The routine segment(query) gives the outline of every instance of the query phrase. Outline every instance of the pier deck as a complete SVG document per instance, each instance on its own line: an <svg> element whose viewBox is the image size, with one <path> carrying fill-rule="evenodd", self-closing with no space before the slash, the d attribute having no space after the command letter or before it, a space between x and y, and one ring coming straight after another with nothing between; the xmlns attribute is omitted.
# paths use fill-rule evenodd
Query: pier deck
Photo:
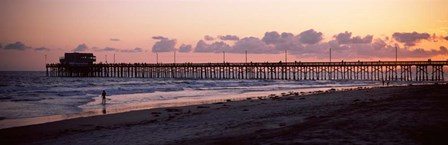
<svg viewBox="0 0 448 145"><path fill-rule="evenodd" d="M409 81L444 81L444 66L448 65L448 61L358 61L354 62L278 62L274 63L270 62L242 63L161 63L157 64L143 63L100 63L88 65L48 64L46 66L47 76L56 77L121 77L144 78L165 78L188 79L252 79L275 80L386 80Z"/></svg>

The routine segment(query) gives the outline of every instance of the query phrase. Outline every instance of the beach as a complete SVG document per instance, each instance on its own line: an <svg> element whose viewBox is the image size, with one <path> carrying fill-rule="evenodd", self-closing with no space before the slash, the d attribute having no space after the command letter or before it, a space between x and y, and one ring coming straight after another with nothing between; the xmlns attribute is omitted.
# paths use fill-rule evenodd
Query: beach
<svg viewBox="0 0 448 145"><path fill-rule="evenodd" d="M444 84L434 85L405 86L362 88L350 90L317 92L309 95L298 95L286 93L282 95L278 94L267 97L255 97L240 101L217 102L217 103L186 106L150 109L78 118L28 126L0 129L1 144L142 144L300 144L448 144L448 85Z"/></svg>

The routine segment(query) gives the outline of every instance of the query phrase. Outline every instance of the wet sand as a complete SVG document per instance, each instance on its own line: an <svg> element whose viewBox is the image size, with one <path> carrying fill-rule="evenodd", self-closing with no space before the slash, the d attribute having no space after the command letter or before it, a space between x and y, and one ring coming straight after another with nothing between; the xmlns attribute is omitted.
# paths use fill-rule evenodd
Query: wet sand
<svg viewBox="0 0 448 145"><path fill-rule="evenodd" d="M36 125L4 129L0 130L0 144L7 144L147 144L448 144L448 85L427 85L419 86L393 87L322 93L313 95L257 98L253 98L243 101L237 101L200 105L152 109L115 114L78 118Z"/></svg>

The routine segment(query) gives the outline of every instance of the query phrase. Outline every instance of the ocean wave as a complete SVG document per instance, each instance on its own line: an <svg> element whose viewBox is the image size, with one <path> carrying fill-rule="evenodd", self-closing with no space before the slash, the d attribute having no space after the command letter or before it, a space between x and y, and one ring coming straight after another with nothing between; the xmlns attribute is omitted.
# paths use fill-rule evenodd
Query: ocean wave
<svg viewBox="0 0 448 145"><path fill-rule="evenodd" d="M347 86L354 85L373 84L379 82L355 81L349 81L305 80L299 81L277 80L190 80L168 79L152 79L130 78L81 78L59 77L46 77L44 72L0 72L0 106L6 106L0 115L9 118L27 117L39 115L47 115L64 114L82 110L78 107L97 100L104 89L108 96L116 97L113 100L118 100L117 104L123 103L149 101L166 100L190 97L205 97L220 94L231 95L252 92L258 92L284 90L301 89L309 87L313 88L320 87ZM143 96L132 98L137 94L143 94ZM17 114L17 111L22 113Z"/></svg>

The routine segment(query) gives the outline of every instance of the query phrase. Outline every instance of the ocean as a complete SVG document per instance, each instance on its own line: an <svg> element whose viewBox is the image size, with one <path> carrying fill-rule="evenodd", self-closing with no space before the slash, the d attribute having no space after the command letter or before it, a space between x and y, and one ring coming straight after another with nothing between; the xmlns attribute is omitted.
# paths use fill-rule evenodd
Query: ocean
<svg viewBox="0 0 448 145"><path fill-rule="evenodd" d="M283 92L294 91L306 91L327 90L331 88L346 88L364 86L379 86L383 83L376 81L357 81L341 80L337 81L323 80L302 80L298 81L276 80L191 80L169 79L129 78L100 78L58 77L46 77L44 72L0 72L0 128L38 123L33 118L40 120L52 121L70 118L95 115L99 115L103 113L113 113L160 107L188 105L193 104L207 103L229 99L252 97L273 94L279 94ZM101 105L101 101L100 94L104 89L107 93L108 102L106 106ZM21 121L26 123L22 124L16 124Z"/></svg>

